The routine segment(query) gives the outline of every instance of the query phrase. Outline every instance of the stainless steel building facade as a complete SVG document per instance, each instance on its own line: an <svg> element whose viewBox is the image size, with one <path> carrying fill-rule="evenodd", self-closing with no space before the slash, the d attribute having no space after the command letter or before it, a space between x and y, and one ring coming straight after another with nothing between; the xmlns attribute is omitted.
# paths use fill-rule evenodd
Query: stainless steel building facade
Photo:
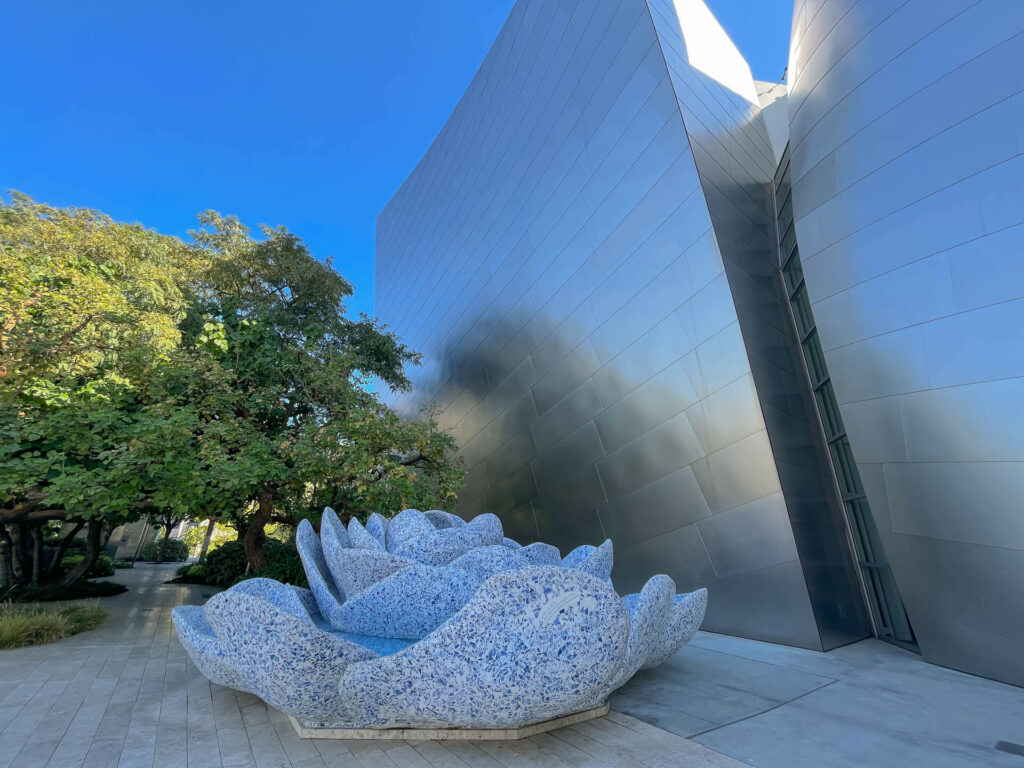
<svg viewBox="0 0 1024 768"><path fill-rule="evenodd" d="M836 297L864 262L856 248L868 248L883 274L920 257L907 254L908 229L900 229L889 263L880 253L879 236L828 256L841 226L816 212L825 207L856 238L866 224L886 215L888 200L842 196L862 175L841 164L845 187L825 181L822 161L874 119L852 108L846 122L832 123L843 94L884 64L874 50L850 57L857 41L888 18L900 31L880 35L891 47L905 30L886 3L806 2L796 8L790 102L792 200L781 214L779 121L764 111L746 63L700 0L520 0L447 124L377 221L377 313L426 359L412 373L414 394L391 402L410 415L429 402L456 436L470 471L459 511L497 513L512 537L550 541L564 549L610 537L616 545L616 587L634 592L652 572L669 573L681 590L709 586L711 597L705 629L825 650L870 635L878 625L829 447L782 273L780 216L795 218L813 307L863 482L910 616L926 658L1009 680L1008 666L979 668L924 634L957 632L954 608L933 606L957 578L947 570L933 584L922 570L936 555L899 546L894 506L914 485L888 479L889 461L922 473L930 459L874 454L895 429L887 414L862 403L904 397L904 390L864 390L867 372L843 352L855 342ZM961 476L958 494L981 482L997 507L984 530L995 533L1000 521L1020 538L1023 523L1011 514L1012 481L991 485L999 464L1021 460L1013 430L1024 396L998 421L994 388L973 403L993 405L988 426L999 447L972 436L954 440L1000 458L958 458L963 466L985 460L989 476ZM966 414L947 415L934 429L975 432ZM990 351L1022 326L991 328L980 342ZM1005 249L1000 284L1006 289L1021 269ZM952 507L918 496L912 500L940 517ZM1009 371L1016 346L984 364ZM866 322L879 320L869 291L860 297ZM954 368L983 370L980 349ZM961 532L979 518L960 506L958 517ZM950 543L933 528L906 535ZM984 159L963 147L958 169ZM878 376L883 387L903 383L898 372ZM886 162L880 153L863 166L867 175ZM1000 135L1020 141L1021 120ZM1005 639L1024 638L1018 608L1017 623ZM999 200L997 211L1024 210ZM889 332L880 325L865 341ZM976 274L972 297L984 290ZM1003 622L1014 613L1000 603Z"/></svg>
<svg viewBox="0 0 1024 768"><path fill-rule="evenodd" d="M1024 47L1024 4L1014 0L889 2L803 0L795 10L789 77L793 208L805 277L828 366L877 527L925 659L1024 686L1024 462Z"/></svg>

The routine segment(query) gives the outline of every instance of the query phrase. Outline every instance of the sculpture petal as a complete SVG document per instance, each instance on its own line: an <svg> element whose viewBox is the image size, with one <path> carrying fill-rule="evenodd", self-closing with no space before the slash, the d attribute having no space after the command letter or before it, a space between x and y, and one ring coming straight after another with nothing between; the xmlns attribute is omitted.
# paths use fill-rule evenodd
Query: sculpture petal
<svg viewBox="0 0 1024 768"><path fill-rule="evenodd" d="M675 595L667 628L646 662L641 668L646 669L661 664L690 641L700 627L706 612L708 597L708 590L703 588L694 592Z"/></svg>
<svg viewBox="0 0 1024 768"><path fill-rule="evenodd" d="M417 541L434 534L436 530L434 526L421 511L413 509L405 509L393 517L389 523L389 551L404 555Z"/></svg>
<svg viewBox="0 0 1024 768"><path fill-rule="evenodd" d="M579 546L574 549L561 560L561 566L564 568L575 568L597 550L596 546L584 544Z"/></svg>
<svg viewBox="0 0 1024 768"><path fill-rule="evenodd" d="M311 617L315 623L322 622L324 618L319 610L319 607L311 590L292 585L288 585L294 592L305 610Z"/></svg>
<svg viewBox="0 0 1024 768"><path fill-rule="evenodd" d="M462 569L468 572L478 585L497 573L528 567L532 564L517 552L499 544L479 547L473 549L455 559L450 563L450 567Z"/></svg>
<svg viewBox="0 0 1024 768"><path fill-rule="evenodd" d="M272 579L258 577L241 581L229 588L228 592L235 592L248 595L262 600L294 616L301 621L312 624L314 623L312 616L303 603L294 586L286 585Z"/></svg>
<svg viewBox="0 0 1024 768"><path fill-rule="evenodd" d="M423 640L400 653L347 667L339 686L343 707L342 720L374 727L400 726L423 727L517 727L581 709L615 676L626 653L629 631L628 612L611 587L582 573L554 567L531 567L499 574L488 580L462 610Z"/></svg>
<svg viewBox="0 0 1024 768"><path fill-rule="evenodd" d="M522 548L521 544L513 539L507 537L503 537L501 544L506 547L512 549L517 550Z"/></svg>
<svg viewBox="0 0 1024 768"><path fill-rule="evenodd" d="M321 615L332 625L339 609L345 598L344 592L337 587L329 570L321 544L309 521L304 519L300 522L296 532L296 544L307 579Z"/></svg>
<svg viewBox="0 0 1024 768"><path fill-rule="evenodd" d="M622 601L629 611L631 626L627 652L621 671L612 684L610 690L614 690L624 684L641 668L647 664L664 640L673 609L675 585L672 579L666 575L657 575L649 580L639 594L626 596Z"/></svg>
<svg viewBox="0 0 1024 768"><path fill-rule="evenodd" d="M438 529L445 528L462 527L467 524L465 520L454 514L441 510L428 510L423 513L434 527Z"/></svg>
<svg viewBox="0 0 1024 768"><path fill-rule="evenodd" d="M352 548L384 551L384 545L371 535L354 516L349 520L348 531L349 541Z"/></svg>
<svg viewBox="0 0 1024 768"><path fill-rule="evenodd" d="M247 689L258 695L272 706L288 714L311 719L336 717L341 708L336 683L348 664L377 657L373 651L334 636L261 599L236 591L227 591L213 596L205 607L205 615L230 663L238 673Z"/></svg>
<svg viewBox="0 0 1024 768"><path fill-rule="evenodd" d="M333 509L329 507L325 507L321 519L321 535L323 535L323 529L328 529L333 533L340 545L347 548L351 546L348 534L344 526Z"/></svg>
<svg viewBox="0 0 1024 768"><path fill-rule="evenodd" d="M439 529L433 528L428 532L418 526L416 530L420 535L410 535L393 543L392 552L425 565L441 566L449 564L456 558L475 547L501 543L503 539L500 520L494 514L484 514L476 517L465 526ZM391 520L389 531L393 530L400 516L413 510L406 510Z"/></svg>
<svg viewBox="0 0 1024 768"><path fill-rule="evenodd" d="M391 574L412 564L410 560L383 551L355 548L334 550L325 540L325 553L330 571L339 587L346 595L348 602L357 595ZM331 620L332 626L338 627L337 623Z"/></svg>
<svg viewBox="0 0 1024 768"><path fill-rule="evenodd" d="M540 542L536 542L524 547L519 551L521 555L529 560L535 565L559 565L561 562L561 556L559 550L555 547L546 543Z"/></svg>
<svg viewBox="0 0 1024 768"><path fill-rule="evenodd" d="M229 661L225 652L205 616L203 606L181 605L172 609L172 620L179 639L192 661L207 678L216 684L242 691L248 691L240 676Z"/></svg>
<svg viewBox="0 0 1024 768"><path fill-rule="evenodd" d="M603 544L589 552L577 564L566 567L587 573L601 580L609 580L613 565L614 557L612 541L608 539Z"/></svg>
<svg viewBox="0 0 1024 768"><path fill-rule="evenodd" d="M482 579L475 579L464 569L448 567L440 568L415 564L395 572L352 597L342 607L338 629L351 633L380 637L404 639L418 639L426 636L463 607L476 591Z"/></svg>
<svg viewBox="0 0 1024 768"><path fill-rule="evenodd" d="M386 533L388 526L388 520L384 516L374 512L370 516L365 527L366 531L372 535L380 544L383 549L387 550L386 539Z"/></svg>

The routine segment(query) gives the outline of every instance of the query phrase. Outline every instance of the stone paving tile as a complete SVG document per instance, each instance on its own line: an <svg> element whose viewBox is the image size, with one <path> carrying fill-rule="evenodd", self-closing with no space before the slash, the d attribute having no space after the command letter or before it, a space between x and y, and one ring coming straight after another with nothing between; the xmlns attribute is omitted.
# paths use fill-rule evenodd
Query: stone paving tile
<svg viewBox="0 0 1024 768"><path fill-rule="evenodd" d="M1024 691L935 667L873 640L825 654L700 633L689 647L658 669L643 672L614 697L609 716L514 742L465 742L300 740L283 714L265 705L258 697L210 684L188 659L174 633L169 613L176 604L202 604L215 590L203 586L163 584L175 567L140 565L114 577L130 585L131 592L101 602L111 615L100 628L50 645L0 652L0 768L452 768L621 767L723 768L750 765L789 768L856 765L895 766L882 752L847 748L870 732L905 765L960 766L984 756L984 765L1016 765L1021 758L990 750L996 735L1011 741L1013 722L1024 722ZM818 741L808 740L808 728L818 733Z"/></svg>

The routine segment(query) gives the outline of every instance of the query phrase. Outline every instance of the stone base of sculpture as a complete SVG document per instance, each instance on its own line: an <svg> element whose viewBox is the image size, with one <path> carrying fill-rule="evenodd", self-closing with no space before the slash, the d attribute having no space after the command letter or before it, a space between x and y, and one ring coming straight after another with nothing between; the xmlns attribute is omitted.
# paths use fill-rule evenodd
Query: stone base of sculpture
<svg viewBox="0 0 1024 768"><path fill-rule="evenodd" d="M364 728L333 724L308 722L289 715L289 719L299 738L362 740L427 740L434 741L457 740L482 741L495 740L504 741L521 739L555 730L601 717L609 713L608 703L585 711L557 717L542 722L515 728L498 729L482 728Z"/></svg>
<svg viewBox="0 0 1024 768"><path fill-rule="evenodd" d="M416 730L419 738L454 738L453 731L512 733L535 727L556 728L563 717L597 716L612 693L640 670L660 664L689 641L704 619L708 590L676 595L674 581L664 574L651 578L640 593L620 597L611 586L612 542L578 547L563 558L556 548L540 542L525 546L504 537L499 519L487 513L468 522L443 511L405 510L389 520L373 514L365 527L353 519L346 530L330 509L324 511L319 537L305 519L298 527L296 541L310 587L309 591L263 578L248 579L211 598L205 606L177 606L171 615L180 640L198 669L214 683L253 693L322 739L320 728L346 731L344 738L361 738L351 729L383 733Z"/></svg>

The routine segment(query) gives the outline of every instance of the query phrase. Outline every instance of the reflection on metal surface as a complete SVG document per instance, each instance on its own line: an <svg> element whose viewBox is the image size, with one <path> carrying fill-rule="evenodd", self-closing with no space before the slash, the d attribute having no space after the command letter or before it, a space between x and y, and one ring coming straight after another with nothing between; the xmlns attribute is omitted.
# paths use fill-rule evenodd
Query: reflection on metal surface
<svg viewBox="0 0 1024 768"><path fill-rule="evenodd" d="M925 659L1024 685L1020 648L1024 638L1024 606L1015 587L1024 581L1024 522L1020 504L1024 487L1024 365L1024 133L1024 4L1011 0L920 3L800 1L796 5L790 74L792 204L805 278L823 350L871 508Z"/></svg>
<svg viewBox="0 0 1024 768"><path fill-rule="evenodd" d="M396 405L411 411L428 400L442 407L441 422L453 429L470 470L459 510L467 516L487 511L499 515L511 537L547 540L564 549L610 537L616 542L616 586L632 592L653 567L668 573L684 591L708 583L712 592L706 628L821 649L823 642L796 541L737 307L736 288L722 258L739 258L747 239L757 240L756 259L772 259L769 181L775 165L758 107L719 81L735 75L691 67L672 0L587 3L521 0L439 137L378 219L378 313L428 359L414 375L416 399L395 398ZM759 219L739 232L722 231L725 220L749 209ZM736 177L713 177L712 165L723 162L738 168ZM725 61L742 61L731 46ZM748 70L744 88L754 93Z"/></svg>
<svg viewBox="0 0 1024 768"><path fill-rule="evenodd" d="M874 623L907 643L914 637L892 600L895 578L925 659L1024 684L1016 650L1024 637L1024 606L1006 586L1024 578L1024 534L1019 499L1024 497L1024 205L1024 4L1011 0L921 2L796 1L788 102L790 171L773 184L786 133L780 86L756 88L741 57L698 0L520 0L447 124L377 221L377 309L383 319L425 356L412 396L395 395L391 402L408 413L432 401L458 440L470 471L460 505L464 516L493 511L515 538L549 540L563 549L612 537L617 547L616 586L629 592L650 569L665 571L685 590L708 583L712 596L705 628L826 650L871 633L856 562L876 576L888 611ZM837 467L858 470L843 505L831 476L829 449ZM827 367L835 402L813 399ZM868 549L881 543L893 572L878 568ZM779 262L798 240L801 261Z"/></svg>

